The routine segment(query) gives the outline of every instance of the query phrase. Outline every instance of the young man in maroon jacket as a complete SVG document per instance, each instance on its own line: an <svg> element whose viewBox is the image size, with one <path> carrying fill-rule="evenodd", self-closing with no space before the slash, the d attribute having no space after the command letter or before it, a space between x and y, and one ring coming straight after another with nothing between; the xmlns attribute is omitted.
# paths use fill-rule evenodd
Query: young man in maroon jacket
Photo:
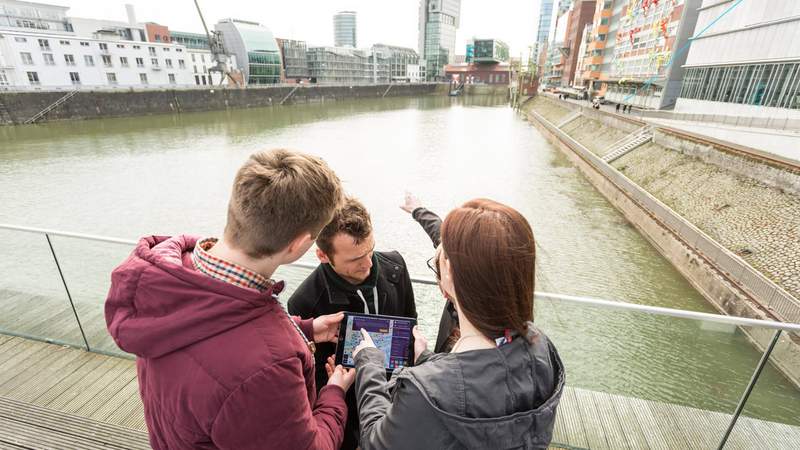
<svg viewBox="0 0 800 450"><path fill-rule="evenodd" d="M318 396L315 387L314 342L334 342L342 315L328 315L305 321L290 317L276 298L284 284L269 279L279 266L295 261L306 252L343 199L339 179L320 158L282 150L254 153L236 174L223 239L183 236L142 238L133 253L114 272L105 311L108 329L120 348L137 356L138 381L153 449L337 449L341 445L347 412L344 397L354 378L354 371L329 367L330 377Z"/></svg>

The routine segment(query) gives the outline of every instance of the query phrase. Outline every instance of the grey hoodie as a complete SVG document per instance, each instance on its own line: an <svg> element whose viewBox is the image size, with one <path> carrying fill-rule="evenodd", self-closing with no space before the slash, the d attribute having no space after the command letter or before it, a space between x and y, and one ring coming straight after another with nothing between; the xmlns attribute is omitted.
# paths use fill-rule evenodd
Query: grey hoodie
<svg viewBox="0 0 800 450"><path fill-rule="evenodd" d="M479 350L445 354L422 353L416 366L396 371L389 383L385 379L383 352L374 348L363 349L356 357L356 391L361 427L361 449L545 449L551 441L556 411L565 381L564 369L555 347L543 333L533 327L536 337L532 343L520 337L495 349Z"/></svg>

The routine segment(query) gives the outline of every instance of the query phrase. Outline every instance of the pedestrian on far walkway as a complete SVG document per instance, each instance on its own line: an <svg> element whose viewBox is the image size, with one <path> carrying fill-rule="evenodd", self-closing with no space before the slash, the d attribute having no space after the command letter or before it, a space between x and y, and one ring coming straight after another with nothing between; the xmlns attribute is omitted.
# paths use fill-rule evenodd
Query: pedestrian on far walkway
<svg viewBox="0 0 800 450"><path fill-rule="evenodd" d="M618 112L619 114L620 109L620 105L621 104L617 103L615 109L617 114Z"/></svg>

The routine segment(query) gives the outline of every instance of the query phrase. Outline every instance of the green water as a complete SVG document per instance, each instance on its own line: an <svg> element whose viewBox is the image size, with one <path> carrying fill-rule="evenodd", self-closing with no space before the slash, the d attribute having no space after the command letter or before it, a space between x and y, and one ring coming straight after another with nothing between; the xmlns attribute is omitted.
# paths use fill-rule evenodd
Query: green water
<svg viewBox="0 0 800 450"><path fill-rule="evenodd" d="M288 107L144 117L0 128L0 222L133 239L143 235L185 233L219 236L224 223L226 204L235 169L255 150L286 146L323 156L341 177L348 192L360 198L372 212L378 249L397 249L404 255L413 274L428 276L425 262L434 249L420 228L398 206L406 189L418 194L430 208L441 213L477 196L493 198L517 207L532 223L539 247L538 289L705 312L715 311L538 132L499 100L486 97L466 98L427 97L301 105ZM569 385L731 413L759 357L738 330L690 321L579 307L548 301L537 302L536 322L552 337L565 361ZM89 302L100 315L110 270L128 252L129 248L58 238L54 243L77 301ZM60 282L50 266L44 275L37 261L48 261L47 244L38 236L1 232L5 244L0 252L1 289L60 295ZM769 366L747 405L746 415L800 425L800 394ZM418 287L418 310L425 333L433 339L443 300L432 287ZM304 275L300 270L283 271L291 290ZM105 340L102 328L92 335Z"/></svg>

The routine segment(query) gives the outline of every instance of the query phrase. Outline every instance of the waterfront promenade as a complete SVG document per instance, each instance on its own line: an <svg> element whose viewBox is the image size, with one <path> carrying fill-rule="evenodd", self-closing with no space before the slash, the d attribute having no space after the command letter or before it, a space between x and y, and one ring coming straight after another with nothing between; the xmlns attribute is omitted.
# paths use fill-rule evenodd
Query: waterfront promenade
<svg viewBox="0 0 800 450"><path fill-rule="evenodd" d="M66 414L70 419L80 418L107 423L142 432L146 431L142 405L139 397L135 363L132 359L96 354L77 349L0 334L0 403L8 399ZM716 446L730 419L730 415L671 404L656 402L592 391L568 386L565 390L558 411L552 448L583 449L708 449ZM800 441L800 427L741 417L726 448L735 449L769 448L774 450L795 448ZM70 431L48 429L45 434L21 417L5 417L0 412L0 449L38 448L57 443L57 433Z"/></svg>

